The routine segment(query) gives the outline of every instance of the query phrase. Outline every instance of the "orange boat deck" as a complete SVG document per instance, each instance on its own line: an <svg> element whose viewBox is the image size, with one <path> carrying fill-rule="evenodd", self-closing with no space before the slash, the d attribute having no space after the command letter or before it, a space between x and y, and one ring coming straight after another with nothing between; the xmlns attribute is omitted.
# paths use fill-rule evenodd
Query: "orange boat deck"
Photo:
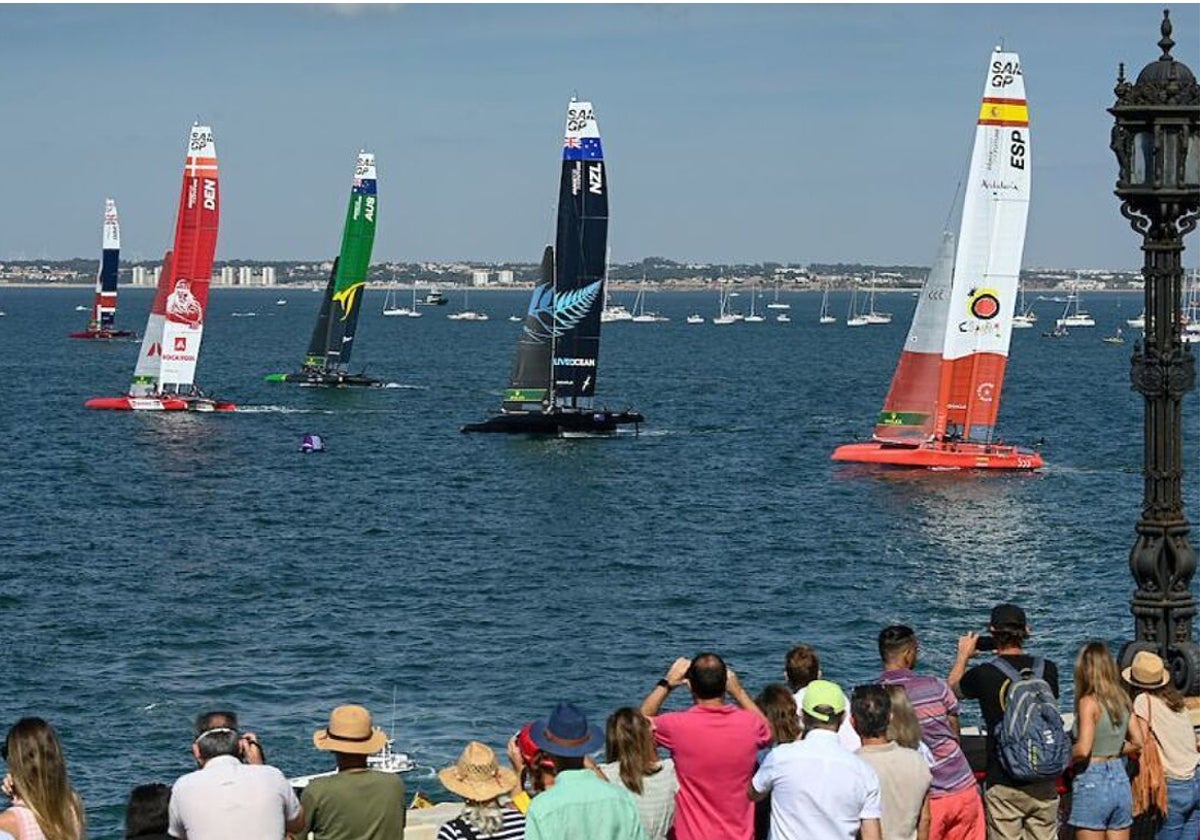
<svg viewBox="0 0 1200 840"><path fill-rule="evenodd" d="M838 447L831 456L834 461L864 463L913 468L951 469L1036 470L1045 465L1039 452L1013 445L960 442L933 442L914 446L877 442L850 444Z"/></svg>

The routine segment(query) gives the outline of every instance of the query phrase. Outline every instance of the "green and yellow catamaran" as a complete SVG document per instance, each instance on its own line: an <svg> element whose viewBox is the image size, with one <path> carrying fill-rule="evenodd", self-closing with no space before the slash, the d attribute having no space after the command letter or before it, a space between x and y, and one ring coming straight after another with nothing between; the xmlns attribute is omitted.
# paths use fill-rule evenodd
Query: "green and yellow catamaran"
<svg viewBox="0 0 1200 840"><path fill-rule="evenodd" d="M301 371L267 375L267 381L294 383L310 387L345 387L354 386L381 387L384 383L361 372L353 373L347 369L353 346L374 241L377 219L377 192L375 159L372 153L359 152L339 255L335 260Z"/></svg>

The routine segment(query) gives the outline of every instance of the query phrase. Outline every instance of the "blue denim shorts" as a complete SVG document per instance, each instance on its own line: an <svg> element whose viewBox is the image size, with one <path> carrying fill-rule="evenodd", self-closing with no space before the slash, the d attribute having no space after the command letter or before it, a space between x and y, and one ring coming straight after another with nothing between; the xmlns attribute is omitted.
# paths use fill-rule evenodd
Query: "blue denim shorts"
<svg viewBox="0 0 1200 840"><path fill-rule="evenodd" d="M1085 771L1075 777L1072 790L1072 803L1069 824L1077 828L1096 830L1116 830L1130 827L1133 821L1131 789L1123 758L1092 762Z"/></svg>

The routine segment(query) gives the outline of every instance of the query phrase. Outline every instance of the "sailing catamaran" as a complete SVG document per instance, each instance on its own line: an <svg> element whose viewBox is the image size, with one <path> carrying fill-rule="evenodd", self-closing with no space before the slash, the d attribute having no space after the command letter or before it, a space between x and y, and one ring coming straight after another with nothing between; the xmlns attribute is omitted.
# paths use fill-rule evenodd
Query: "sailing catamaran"
<svg viewBox="0 0 1200 840"><path fill-rule="evenodd" d="M603 303L608 221L608 187L600 136L591 103L572 100L568 107L560 177L556 245L544 249L540 283L534 288L518 343L512 374L499 413L486 421L462 426L462 432L495 432L570 435L612 434L622 424L640 424L644 419L641 413L594 407L594 401L600 334L600 311Z"/></svg>
<svg viewBox="0 0 1200 840"><path fill-rule="evenodd" d="M899 361L871 442L840 446L833 454L833 460L915 467L1029 470L1043 466L1040 453L995 441L994 432L1010 341L1029 202L1030 178L1028 112L1018 54L996 50L989 63L957 239L948 231L921 293Z"/></svg>
<svg viewBox="0 0 1200 840"><path fill-rule="evenodd" d="M132 331L113 328L116 309L120 245L119 222L115 201L106 198L102 232L102 256L97 276L92 314L85 331L70 334L71 338L106 340L117 338L137 338Z"/></svg>
<svg viewBox="0 0 1200 840"><path fill-rule="evenodd" d="M235 404L206 397L193 382L202 337L218 231L219 215L219 181L214 139L210 126L193 125L190 132L173 246L166 254L128 395L122 397L89 399L84 405L92 409L178 411L234 411Z"/></svg>
<svg viewBox="0 0 1200 840"><path fill-rule="evenodd" d="M335 259L302 368L296 373L267 375L266 381L295 383L305 387L344 387L353 386L382 387L384 383L361 372L353 373L345 369L350 358L373 246L377 216L376 166L374 154L362 151L357 158L339 256Z"/></svg>

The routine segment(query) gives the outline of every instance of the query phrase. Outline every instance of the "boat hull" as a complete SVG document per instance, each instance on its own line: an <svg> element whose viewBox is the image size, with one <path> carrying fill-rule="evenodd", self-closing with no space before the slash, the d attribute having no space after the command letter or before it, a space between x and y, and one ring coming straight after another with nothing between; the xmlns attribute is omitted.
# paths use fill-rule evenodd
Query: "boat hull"
<svg viewBox="0 0 1200 840"><path fill-rule="evenodd" d="M834 451L831 460L914 468L944 469L1034 470L1045 464L1039 452L1010 445L993 445L963 442L933 443L915 446L877 442L842 445Z"/></svg>
<svg viewBox="0 0 1200 840"><path fill-rule="evenodd" d="M80 339L105 340L130 338L131 340L137 338L136 333L128 330L97 330L93 331L78 332L69 334L69 338Z"/></svg>
<svg viewBox="0 0 1200 840"><path fill-rule="evenodd" d="M347 387L383 387L384 381L361 374L327 371L302 371L295 373L283 373L271 374L265 377L266 381L295 384L306 387L342 388Z"/></svg>
<svg viewBox="0 0 1200 840"><path fill-rule="evenodd" d="M463 433L500 433L567 436L578 435L610 435L615 433L620 425L638 425L645 421L639 412L624 411L596 410L588 411L518 412L502 413L480 423L468 424L461 427Z"/></svg>
<svg viewBox="0 0 1200 840"><path fill-rule="evenodd" d="M130 411L185 411L205 413L212 412L229 412L236 411L236 405L231 402L202 397L164 396L136 397L127 395L120 397L102 397L89 399L85 403L85 408L97 410Z"/></svg>

